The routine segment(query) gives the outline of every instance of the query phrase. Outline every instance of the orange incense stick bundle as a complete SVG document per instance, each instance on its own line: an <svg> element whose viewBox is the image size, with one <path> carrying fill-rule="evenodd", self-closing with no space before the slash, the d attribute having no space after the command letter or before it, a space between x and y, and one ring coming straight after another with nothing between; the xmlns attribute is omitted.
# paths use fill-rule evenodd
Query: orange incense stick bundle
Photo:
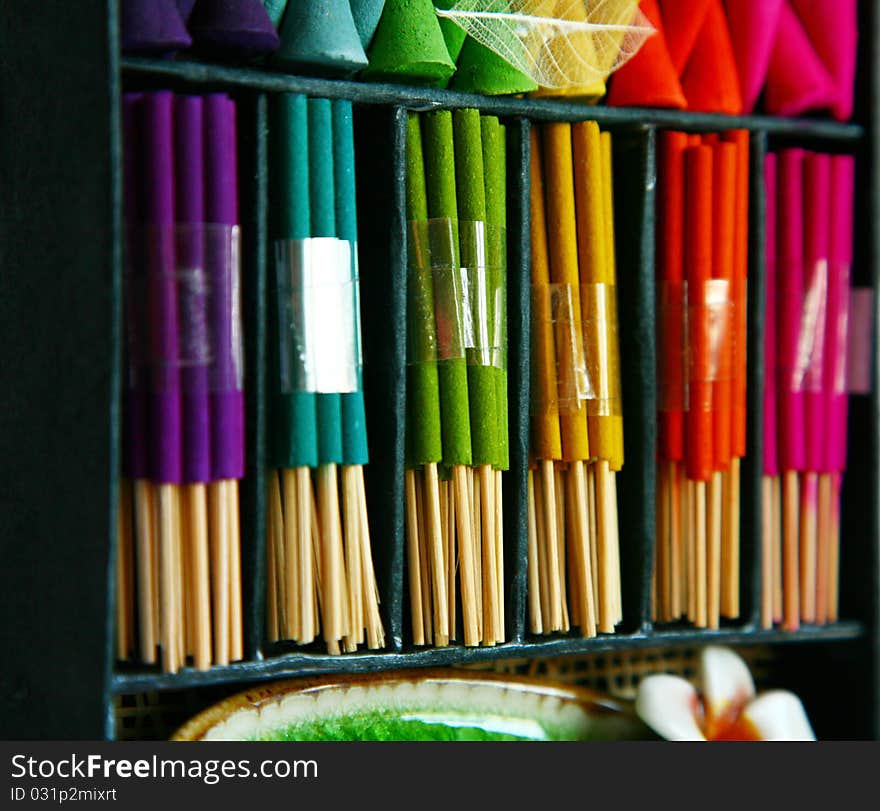
<svg viewBox="0 0 880 811"><path fill-rule="evenodd" d="M687 226L685 244L685 269L688 286L688 399L685 417L685 458L688 478L695 481L708 481L714 468L711 362L711 326L708 309L704 306L706 283L711 279L712 267L713 199L713 153L710 145L689 147L685 154L685 201Z"/></svg>

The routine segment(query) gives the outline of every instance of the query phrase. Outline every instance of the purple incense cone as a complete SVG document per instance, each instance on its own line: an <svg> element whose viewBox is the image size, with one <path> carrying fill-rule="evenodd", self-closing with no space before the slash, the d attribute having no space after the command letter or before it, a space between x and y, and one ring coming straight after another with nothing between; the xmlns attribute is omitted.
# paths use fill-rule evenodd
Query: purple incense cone
<svg viewBox="0 0 880 811"><path fill-rule="evenodd" d="M183 419L184 477L187 482L209 482L211 477L210 397L209 390L210 336L208 306L210 290L205 267L203 161L203 103L200 97L183 96L176 98L175 159L175 185L177 216L176 240L177 250L177 278Z"/></svg>
<svg viewBox="0 0 880 811"><path fill-rule="evenodd" d="M158 483L182 483L182 467L181 409L174 225L173 94L167 91L146 94L143 101L144 214L146 246L149 343L151 370L150 413L152 478Z"/></svg>
<svg viewBox="0 0 880 811"><path fill-rule="evenodd" d="M140 134L141 94L126 93L123 97L123 170L124 216L126 228L124 299L126 338L125 361L125 419L123 423L123 474L133 479L145 479L149 477L147 384L148 372L146 362L143 297L141 293L144 276L143 259L143 233L141 203L142 144Z"/></svg>
<svg viewBox="0 0 880 811"><path fill-rule="evenodd" d="M189 47L192 42L174 0L124 0L121 9L121 46L123 51L152 54L165 54Z"/></svg>
<svg viewBox="0 0 880 811"><path fill-rule="evenodd" d="M252 55L272 52L280 46L280 39L264 6L259 0L197 0L189 21L189 28L197 47L202 50L232 52L244 55Z"/></svg>
<svg viewBox="0 0 880 811"><path fill-rule="evenodd" d="M196 0L176 0L176 5L183 21L187 21L191 13Z"/></svg>
<svg viewBox="0 0 880 811"><path fill-rule="evenodd" d="M214 479L235 479L244 476L244 403L242 381L240 294L232 227L238 223L237 165L235 104L226 95L212 94L204 98L204 118L206 221L211 224L206 228L206 258L212 294L210 303L213 361L211 377L212 463Z"/></svg>

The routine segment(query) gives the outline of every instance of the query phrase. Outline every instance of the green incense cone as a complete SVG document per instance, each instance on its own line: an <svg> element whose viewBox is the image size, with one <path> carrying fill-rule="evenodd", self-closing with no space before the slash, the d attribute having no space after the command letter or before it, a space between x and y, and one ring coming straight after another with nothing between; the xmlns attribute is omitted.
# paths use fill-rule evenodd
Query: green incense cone
<svg viewBox="0 0 880 811"><path fill-rule="evenodd" d="M435 239L431 259L435 265L447 265L451 272L434 276L435 319L438 331L438 349L442 352L449 349L449 337L454 331L455 324L443 323L436 314L445 310L441 303L458 302L462 300L460 275L456 272L459 266L458 245L458 221L452 115L448 110L424 114L422 129L426 188L429 219L448 218L452 224L452 238L447 247ZM456 353L454 357L439 358L438 363L440 386L441 431L444 465L472 465L470 418L468 400L468 376L466 358ZM453 335L452 343L460 342L461 335Z"/></svg>
<svg viewBox="0 0 880 811"><path fill-rule="evenodd" d="M334 165L331 102L326 99L309 99L308 104L311 230L312 237L336 237ZM341 397L339 393L317 393L318 449L319 464L341 464L343 460ZM314 313L317 318L332 317L324 313Z"/></svg>
<svg viewBox="0 0 880 811"><path fill-rule="evenodd" d="M437 334L434 311L434 296L427 228L428 209L421 133L418 114L409 112L407 122L406 163L406 212L409 225L408 316L408 364L407 368L408 440L408 466L414 467L427 463L441 462L442 457L439 377L436 356Z"/></svg>
<svg viewBox="0 0 880 811"><path fill-rule="evenodd" d="M466 32L449 18L439 17L438 20L449 54L453 62L458 62L459 56L467 36ZM449 9L454 4L455 0L433 0L433 4L435 8L443 10Z"/></svg>
<svg viewBox="0 0 880 811"><path fill-rule="evenodd" d="M448 52L431 0L387 0L369 52L369 66L362 74L365 79L378 81L401 82L436 85L446 82L455 70L455 65Z"/></svg>
<svg viewBox="0 0 880 811"><path fill-rule="evenodd" d="M275 135L271 140L275 170L272 188L273 236L278 239L302 240L310 235L308 132L307 102L304 96L283 94L278 97L274 112ZM274 312L270 312L269 322L273 325L274 335L270 336L270 380L274 381L273 415L275 428L273 449L275 466L282 468L311 467L318 465L318 453L315 394L299 391L282 392L279 366L278 303L277 277L273 265L270 279L275 292Z"/></svg>
<svg viewBox="0 0 880 811"><path fill-rule="evenodd" d="M333 148L336 209L336 231L339 238L350 242L352 247L352 278L357 278L357 226L354 140L351 101L337 100L332 103L333 131ZM358 366L358 391L341 395L343 452L343 463L347 465L365 465L369 461L364 400L362 386L362 371ZM355 306L359 309L359 302L355 298ZM356 288L352 288L352 295L355 295Z"/></svg>
<svg viewBox="0 0 880 811"><path fill-rule="evenodd" d="M467 37L458 59L456 72L449 86L459 91L491 95L506 95L528 93L538 89L538 85L527 76L515 68L500 56L471 37Z"/></svg>
<svg viewBox="0 0 880 811"><path fill-rule="evenodd" d="M272 58L275 63L284 67L300 70L304 68L337 75L349 75L367 66L367 60L352 15L348 0L289 0L280 31L281 45Z"/></svg>
<svg viewBox="0 0 880 811"><path fill-rule="evenodd" d="M494 303L488 293L492 288L492 275L487 267L487 256L473 224L486 222L486 202L480 116L476 109L454 111L454 146L459 225L460 260L463 278L467 269L474 347L467 350L468 389L473 461L474 465L496 464L498 460L497 439L497 413L495 401L495 374L492 366L489 335L494 313Z"/></svg>
<svg viewBox="0 0 880 811"><path fill-rule="evenodd" d="M498 348L494 353L494 358L501 366L494 367L498 455L496 466L503 470L509 469L508 405L506 359L506 286L506 161L505 132L495 116L483 116L481 123L487 218L487 242L488 264L492 269L495 310L492 328L493 346Z"/></svg>

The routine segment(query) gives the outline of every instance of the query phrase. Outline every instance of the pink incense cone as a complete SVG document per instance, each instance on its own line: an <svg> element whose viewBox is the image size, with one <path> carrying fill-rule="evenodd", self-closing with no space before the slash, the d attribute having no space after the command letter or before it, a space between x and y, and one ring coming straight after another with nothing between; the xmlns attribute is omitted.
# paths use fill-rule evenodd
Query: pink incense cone
<svg viewBox="0 0 880 811"><path fill-rule="evenodd" d="M687 105L677 74L672 64L662 26L662 20L657 0L643 0L640 9L655 27L656 33L647 39L637 54L614 73L608 100L611 106L640 106L684 109Z"/></svg>
<svg viewBox="0 0 880 811"><path fill-rule="evenodd" d="M742 113L742 101L735 59L725 16L720 0L712 0L682 78L682 86L690 109L707 112L738 114Z"/></svg>
<svg viewBox="0 0 880 811"><path fill-rule="evenodd" d="M780 12L776 38L769 65L765 90L765 105L767 112L784 116L795 116L810 111L828 109L835 103L837 92L834 82L818 56L797 16L785 1Z"/></svg>
<svg viewBox="0 0 880 811"><path fill-rule="evenodd" d="M791 0L791 4L811 41L816 52L831 76L836 88L836 97L833 107L833 115L840 120L848 120L852 114L857 52L858 26L858 0Z"/></svg>
<svg viewBox="0 0 880 811"><path fill-rule="evenodd" d="M776 257L777 159L775 154L769 152L765 159L765 179L766 201L765 226L765 245L766 249L765 284L766 295L765 308L763 417L763 473L767 476L777 476L779 472L777 448L776 415L777 402L776 391L776 350L777 346L776 325Z"/></svg>
<svg viewBox="0 0 880 811"><path fill-rule="evenodd" d="M786 149L779 154L777 200L777 355L779 360L777 386L779 466L784 471L802 471L805 464L804 370L800 366L798 356L804 292L803 231L803 149Z"/></svg>
<svg viewBox="0 0 880 811"><path fill-rule="evenodd" d="M832 157L830 206L828 320L827 318L828 343L825 361L825 388L827 395L827 448L826 470L843 472L846 461L848 388L847 383L847 338L849 329L850 281L852 258L854 187L854 159L850 156L841 155Z"/></svg>
<svg viewBox="0 0 880 811"><path fill-rule="evenodd" d="M671 59L677 74L681 77L704 23L706 15L713 0L660 0L664 29Z"/></svg>
<svg viewBox="0 0 880 811"><path fill-rule="evenodd" d="M823 385L823 361L826 339L826 314L828 283L829 234L828 229L831 158L828 154L808 153L804 159L805 248L805 290L801 334L801 346L806 367L804 387L806 431L805 435L806 469L811 472L822 472L825 453L824 443L826 439Z"/></svg>
<svg viewBox="0 0 880 811"><path fill-rule="evenodd" d="M753 111L765 81L776 33L782 0L763 0L759 2L752 0L724 0L724 4L739 77L744 112L749 113Z"/></svg>

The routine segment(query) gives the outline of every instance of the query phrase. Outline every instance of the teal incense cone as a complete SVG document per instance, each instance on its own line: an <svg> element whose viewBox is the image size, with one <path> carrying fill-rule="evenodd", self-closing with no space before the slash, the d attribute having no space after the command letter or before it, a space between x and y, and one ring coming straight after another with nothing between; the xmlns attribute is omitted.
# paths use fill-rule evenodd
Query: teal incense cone
<svg viewBox="0 0 880 811"><path fill-rule="evenodd" d="M383 11L385 0L350 0L352 13L362 46L367 49L372 41Z"/></svg>
<svg viewBox="0 0 880 811"><path fill-rule="evenodd" d="M434 7L431 0L387 0L369 51L369 66L363 73L363 78L376 81L403 82L438 86L446 83L455 71L455 65L448 52Z"/></svg>
<svg viewBox="0 0 880 811"><path fill-rule="evenodd" d="M422 129L427 203L429 219L448 218L451 224L451 238L448 245L433 239L432 263L452 268L452 273L434 276L435 319L438 331L438 371L440 386L441 431L444 466L471 465L472 459L467 362L458 345L450 355L450 344L461 344L462 334L453 335L456 324L444 323L442 302L462 302L461 279L457 271L459 266L458 243L458 219L452 113L446 110L424 114Z"/></svg>
<svg viewBox="0 0 880 811"><path fill-rule="evenodd" d="M459 222L460 261L464 278L466 269L473 331L471 348L467 349L467 372L473 465L497 465L499 458L497 443L497 417L494 368L491 364L490 329L494 316L494 303L489 293L492 288L492 276L478 227L484 227L487 214L480 114L476 109L455 110L453 115L456 182Z"/></svg>
<svg viewBox="0 0 880 811"><path fill-rule="evenodd" d="M337 100L332 103L333 149L336 211L336 229L338 237L351 243L351 267L352 279L357 279L357 224L354 139L351 101ZM362 371L359 364L357 371L358 391L341 394L343 453L343 463L347 465L366 465L369 460L364 399L362 387ZM353 286L351 292L354 302L353 312L358 319L359 302L356 294L357 288Z"/></svg>
<svg viewBox="0 0 880 811"><path fill-rule="evenodd" d="M282 20L287 4L288 0L262 0L264 6L272 22L276 29L280 28Z"/></svg>
<svg viewBox="0 0 880 811"><path fill-rule="evenodd" d="M509 469L508 404L506 358L507 339L506 320L507 279L506 264L506 159L505 130L496 117L484 116L481 120L481 126L486 203L488 264L492 271L494 301L493 320L491 327L492 338L495 385L495 397L497 417L497 456L496 467L502 470Z"/></svg>
<svg viewBox="0 0 880 811"><path fill-rule="evenodd" d="M467 37L458 59L456 72L450 84L451 88L459 91L489 95L508 95L528 93L538 89L538 85L527 76L515 68L500 56L471 37Z"/></svg>
<svg viewBox="0 0 880 811"><path fill-rule="evenodd" d="M271 194L273 223L272 229L275 239L304 240L311 234L309 179L308 114L306 97L298 95L283 94L278 97L274 112L274 136L270 139L275 170ZM316 467L318 463L316 400L314 393L303 391L283 391L280 377L278 296L280 292L277 274L273 272L272 279L276 297L269 320L274 328L274 335L270 335L270 375L276 395L273 399L273 416L275 440L273 446L274 466L281 468ZM285 334L284 339L289 341L291 336ZM295 352L292 344L287 351Z"/></svg>
<svg viewBox="0 0 880 811"><path fill-rule="evenodd" d="M415 467L428 463L439 463L443 457L441 438L440 389L436 352L437 334L434 311L434 289L430 260L427 197L421 132L418 114L409 112L407 122L406 161L406 213L409 224L408 239L409 267L407 283L408 288L407 439L407 467Z"/></svg>
<svg viewBox="0 0 880 811"><path fill-rule="evenodd" d="M310 208L312 237L337 237L332 116L331 101L326 99L308 99ZM318 446L319 464L340 464L344 461L341 402L340 393L318 392L317 397ZM334 317L325 313L313 313L316 318ZM318 356L317 365L322 362Z"/></svg>
<svg viewBox="0 0 880 811"><path fill-rule="evenodd" d="M367 66L367 60L352 15L348 0L289 0L280 31L281 45L272 60L281 67L338 75L350 75Z"/></svg>

